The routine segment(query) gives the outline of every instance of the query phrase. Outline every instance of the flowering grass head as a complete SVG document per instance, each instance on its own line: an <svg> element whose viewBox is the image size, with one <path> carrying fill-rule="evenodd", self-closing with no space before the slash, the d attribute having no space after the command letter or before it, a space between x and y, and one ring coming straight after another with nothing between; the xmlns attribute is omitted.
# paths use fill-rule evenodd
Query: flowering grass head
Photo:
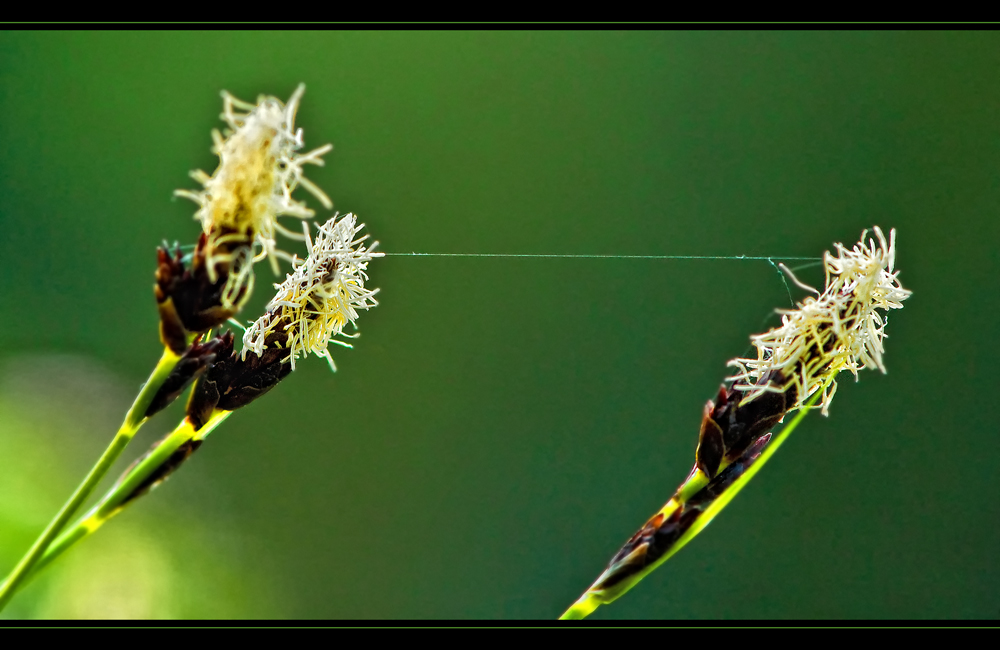
<svg viewBox="0 0 1000 650"><path fill-rule="evenodd" d="M820 403L825 416L836 389L835 375L842 370L850 370L857 380L858 370L873 367L886 372L882 358L887 317L879 312L902 308L902 302L912 294L900 285L894 266L895 250L895 230L891 230L889 242L877 226L872 229L877 240L870 238L866 243L867 229L862 234L859 242L851 249L835 243L837 254L824 253L826 277L825 288L822 293L795 280L797 284L817 294L798 304L796 309L779 311L782 315L782 326L750 338L758 353L756 359L737 358L729 363L740 371L729 379L735 382L733 389L745 392L744 404L768 392L787 393L794 390L794 403L790 408L800 408L808 398L818 390L825 390Z"/></svg>
<svg viewBox="0 0 1000 650"><path fill-rule="evenodd" d="M232 336L227 336L216 352L215 363L196 384L187 406L187 416L198 431L219 412L242 408L268 392L294 370L296 358L311 353L325 358L335 370L327 347L348 323L355 324L360 311L378 305L374 298L377 291L365 288L367 263L382 254L373 251L378 242L366 247L367 235L358 236L364 225L357 225L354 214L347 214L338 221L336 215L319 228L315 240L306 234L309 251L307 259L293 259L293 270L282 283L274 285L278 292L267 306L267 311L244 331L242 352L234 352Z"/></svg>
<svg viewBox="0 0 1000 650"><path fill-rule="evenodd" d="M323 165L322 155L333 147L329 144L304 154L297 153L303 146L302 130L294 127L295 117L305 86L300 84L286 104L274 97L260 96L255 105L238 99L223 91L224 109L221 117L229 126L224 135L215 129L212 134L214 142L212 151L220 157L220 164L211 176L200 170L192 171L191 176L203 185L202 191L176 190L176 195L192 199L200 206L195 215L208 238L207 270L212 282L224 270L229 276L222 304L228 308L250 293L242 290L251 279L253 262L269 257L274 273L278 273L276 232L290 233L278 223L278 217L286 215L307 219L315 214L305 204L292 198L292 191L301 184L327 208L332 208L332 203L325 193L303 176L303 164Z"/></svg>
<svg viewBox="0 0 1000 650"><path fill-rule="evenodd" d="M225 135L212 131L220 164L212 176L198 170L191 175L204 186L200 191L179 190L175 194L195 200L202 229L194 247L165 244L158 248L154 290L160 321L160 339L166 349L138 393L115 436L90 472L0 585L0 610L34 573L176 471L230 414L263 396L294 370L296 356L314 353L332 362L327 347L348 323L354 324L360 310L375 306L374 291L365 288L367 262L377 255L350 213L337 222L336 215L321 227L314 243L304 222L304 235L289 231L277 222L282 214L306 219L315 213L291 194L301 184L328 208L333 208L328 196L302 175L305 163L320 164L330 144L301 155L302 131L293 125L304 87L300 84L286 104L273 97L260 96L255 104L243 102L224 92L223 118L229 127ZM70 518L84 503L145 422L171 404L193 383L182 423L134 462L89 512L70 525ZM253 264L267 257L277 275L277 257L290 261L293 268L263 317L246 332L243 354L235 352L233 331L216 331L240 311L254 288ZM309 256L304 261L278 250L275 239L278 232L307 242Z"/></svg>
<svg viewBox="0 0 1000 650"><path fill-rule="evenodd" d="M294 370L296 358L311 353L327 359L333 371L335 367L327 347L332 341L350 347L347 343L336 341L334 337L344 334L343 329L349 323L355 326L359 310L367 310L378 304L374 297L378 291L365 288L367 263L383 253L374 252L377 242L364 246L369 235L359 236L364 224L358 225L354 214L347 214L338 221L336 215L320 227L314 241L306 232L309 255L305 260L293 259L293 270L282 283L276 284L277 294L268 304L266 313L245 331L243 339L243 358L250 352L260 356L269 345L277 345L288 350L286 359Z"/></svg>
<svg viewBox="0 0 1000 650"><path fill-rule="evenodd" d="M856 375L861 368L872 367L885 371L882 359L886 317L880 312L899 308L911 292L901 287L894 267L895 231L891 231L888 243L879 227L873 229L876 239L866 239L867 229L853 250L836 243L836 255L825 253L826 284L823 293L799 283L790 270L784 269L797 284L817 294L800 303L796 309L782 311L782 326L751 338L759 354L756 359L735 359L729 363L740 370L704 407L694 467L666 504L618 550L600 576L561 617L570 619L586 617L600 605L613 602L694 538L726 506L782 444L811 406L820 401L825 415L834 394L836 373L846 368ZM777 434L770 432L792 409L801 411Z"/></svg>

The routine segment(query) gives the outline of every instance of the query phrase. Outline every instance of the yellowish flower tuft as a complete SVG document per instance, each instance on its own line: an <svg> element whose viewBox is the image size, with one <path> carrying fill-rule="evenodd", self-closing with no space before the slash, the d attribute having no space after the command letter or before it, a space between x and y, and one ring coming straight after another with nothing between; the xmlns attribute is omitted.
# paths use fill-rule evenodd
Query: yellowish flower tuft
<svg viewBox="0 0 1000 650"><path fill-rule="evenodd" d="M190 175L204 186L202 191L176 190L175 195L192 199L200 206L194 218L200 220L208 239L208 271L213 283L218 276L218 268L233 268L225 294L231 300L252 277L252 263L269 257L273 271L278 274L276 232L298 237L297 233L287 231L278 222L278 216L312 217L315 213L303 203L292 198L291 193L301 184L328 209L333 206L326 194L303 176L303 164L324 165L321 156L333 148L329 144L304 154L297 153L303 146L302 130L294 127L295 117L305 86L301 83L286 104L274 97L260 96L255 105L241 101L223 91L224 108L221 118L230 126L224 135L213 129L213 152L220 157L220 165L211 176L198 169Z"/></svg>
<svg viewBox="0 0 1000 650"><path fill-rule="evenodd" d="M355 326L359 310L367 310L378 304L374 297L378 290L365 289L367 263L384 253L374 252L377 241L366 248L363 243L370 235L358 236L365 224L357 225L354 214L347 214L338 221L336 215L320 227L314 242L306 232L309 254L306 260L292 259L293 270L282 283L274 285L278 292L267 306L266 313L244 332L242 358L251 352L259 356L271 345L289 349L288 359L294 369L296 359L309 353L326 358L333 371L337 370L327 349L331 342L350 347L347 343L332 339L338 335L357 337L343 333L343 328L349 323Z"/></svg>
<svg viewBox="0 0 1000 650"><path fill-rule="evenodd" d="M860 242L851 250L838 243L836 256L825 252L826 286L822 293L797 281L789 270L784 269L798 285L817 294L798 304L798 309L778 311L782 314L782 326L750 338L758 353L756 359L734 359L728 363L740 371L728 379L736 382L734 389L746 392L744 404L767 392L785 392L791 387L795 388L796 402L792 408L800 408L811 395L822 388L822 413L826 416L836 388L835 375L846 368L857 378L858 370L871 367L886 371L882 358L887 318L877 310L899 309L911 293L899 284L897 271L893 272L895 253L895 230L891 231L888 243L879 227L873 227L878 243L871 239L866 243L867 229L862 233ZM785 378L781 385L773 385L772 377Z"/></svg>

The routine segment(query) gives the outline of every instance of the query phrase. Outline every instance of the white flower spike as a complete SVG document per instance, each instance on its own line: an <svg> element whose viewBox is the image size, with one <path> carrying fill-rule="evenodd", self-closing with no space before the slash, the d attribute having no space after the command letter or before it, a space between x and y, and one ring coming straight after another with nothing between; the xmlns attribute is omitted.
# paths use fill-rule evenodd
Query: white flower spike
<svg viewBox="0 0 1000 650"><path fill-rule="evenodd" d="M877 225L873 230L879 242L869 239L866 245L867 229L852 251L836 243L837 257L825 252L826 287L822 293L797 281L788 269L784 269L798 285L816 293L818 297L809 297L794 310L778 310L782 315L782 326L750 338L758 353L756 359L735 359L728 363L740 371L728 380L735 381L734 389L746 392L744 404L767 392L783 392L794 386L796 398L793 408L800 408L811 395L823 387L822 412L826 416L836 388L835 375L846 368L857 378L858 370L873 367L886 371L882 358L887 318L876 310L899 309L911 293L900 285L897 271L893 272L895 252L895 230L891 230L888 243ZM775 385L769 380L777 375L784 378L783 385ZM831 388L823 388L828 380ZM757 383L767 376L767 382Z"/></svg>
<svg viewBox="0 0 1000 650"><path fill-rule="evenodd" d="M296 358L311 353L326 358L332 370L336 369L327 347L332 342L351 347L348 343L332 340L337 335L356 337L342 332L348 322L355 326L359 310L367 310L378 304L374 297L379 289L369 290L363 285L368 279L366 271L368 262L385 254L374 251L377 241L366 248L363 244L370 235L358 236L365 224L357 225L354 214L347 214L338 221L336 215L319 228L315 241L305 234L309 251L307 260L293 259L293 270L282 283L274 285L278 292L267 306L266 313L244 331L242 358L250 351L260 357L269 344L289 349L288 359L294 371Z"/></svg>
<svg viewBox="0 0 1000 650"><path fill-rule="evenodd" d="M298 234L285 229L277 221L279 216L287 215L305 219L313 216L314 212L290 195L299 184L310 192L329 210L333 205L325 193L303 175L303 164L324 165L321 156L333 148L328 144L304 154L297 153L303 146L302 130L294 127L295 115L305 88L301 83L286 104L274 97L260 96L255 104L244 102L223 91L224 109L220 117L230 126L224 135L213 129L213 152L220 157L220 165L211 176L198 169L190 175L204 186L202 191L177 190L175 194L195 201L200 207L195 216L209 237L209 273L214 282L216 275L216 265L232 263L239 268L233 276L240 285L247 280L250 264L238 258L253 255L242 246L260 247L260 253L253 257L254 262L269 256L273 272L278 273L276 254L289 257L276 247L276 231L298 238Z"/></svg>

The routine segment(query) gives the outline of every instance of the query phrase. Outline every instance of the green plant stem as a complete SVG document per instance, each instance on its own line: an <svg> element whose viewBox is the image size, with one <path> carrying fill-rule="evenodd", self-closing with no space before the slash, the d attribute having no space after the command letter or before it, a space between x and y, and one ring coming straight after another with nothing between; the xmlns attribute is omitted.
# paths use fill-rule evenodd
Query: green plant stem
<svg viewBox="0 0 1000 650"><path fill-rule="evenodd" d="M145 413L160 387L181 358L167 348L135 399L120 428L107 448L82 482L0 586L0 610L2 610L56 537L76 511L88 497L146 420Z"/></svg>
<svg viewBox="0 0 1000 650"><path fill-rule="evenodd" d="M129 497L182 445L191 440L202 440L231 415L231 411L216 411L202 428L196 431L190 421L186 419L121 478L96 505L54 541L35 565L32 575L42 569L76 543L94 532L133 501Z"/></svg>
<svg viewBox="0 0 1000 650"><path fill-rule="evenodd" d="M587 617L602 604L607 604L621 596L675 554L703 530L712 520L746 485L773 455L816 403L830 381L811 397L784 428L767 443L757 460L701 513L688 530L675 541L668 551L654 563L622 582L611 597L588 590L560 616L560 620L579 620ZM671 502L680 496L681 502L685 501L707 484L707 480L702 472L698 471L680 487ZM670 501L665 508L671 506Z"/></svg>

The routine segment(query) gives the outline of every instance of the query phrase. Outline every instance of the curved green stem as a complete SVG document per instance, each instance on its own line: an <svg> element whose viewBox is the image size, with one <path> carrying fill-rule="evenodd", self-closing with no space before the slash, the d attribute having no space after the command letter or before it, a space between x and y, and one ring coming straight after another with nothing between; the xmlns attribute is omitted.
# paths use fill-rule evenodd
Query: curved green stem
<svg viewBox="0 0 1000 650"><path fill-rule="evenodd" d="M811 397L784 428L768 442L755 462L704 510L692 524L657 561L629 577L617 586L612 596L589 589L560 616L560 620L579 620L587 617L602 604L607 604L618 598L637 584L650 573L675 554L703 530L712 520L746 485L773 455L821 397L823 390L819 390ZM676 495L667 504L661 512L667 511L688 498L707 484L707 480L701 471L696 471L679 489Z"/></svg>
<svg viewBox="0 0 1000 650"><path fill-rule="evenodd" d="M86 499L135 435L146 419L145 414L156 393L181 358L167 348L132 404L120 428L105 451L78 487L5 580L0 587L0 610L2 610L45 552L49 545L53 541L75 512Z"/></svg>
<svg viewBox="0 0 1000 650"><path fill-rule="evenodd" d="M52 543L35 565L32 574L39 571L76 543L93 533L132 502L133 493L184 444L192 440L202 440L206 437L230 415L232 411L215 411L205 425L196 431L190 421L186 419L121 478L98 503Z"/></svg>

